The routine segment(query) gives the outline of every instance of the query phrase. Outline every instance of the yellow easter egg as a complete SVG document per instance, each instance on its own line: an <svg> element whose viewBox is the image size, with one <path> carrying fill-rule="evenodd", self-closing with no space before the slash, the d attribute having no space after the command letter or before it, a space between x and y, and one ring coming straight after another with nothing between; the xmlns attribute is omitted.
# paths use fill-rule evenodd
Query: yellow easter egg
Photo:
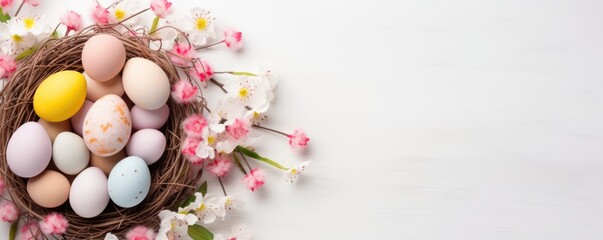
<svg viewBox="0 0 603 240"><path fill-rule="evenodd" d="M41 118L49 122L60 122L68 119L77 113L85 101L86 95L86 81L83 75L76 71L67 70L55 73L46 78L39 86L34 94L33 103L36 114Z"/></svg>

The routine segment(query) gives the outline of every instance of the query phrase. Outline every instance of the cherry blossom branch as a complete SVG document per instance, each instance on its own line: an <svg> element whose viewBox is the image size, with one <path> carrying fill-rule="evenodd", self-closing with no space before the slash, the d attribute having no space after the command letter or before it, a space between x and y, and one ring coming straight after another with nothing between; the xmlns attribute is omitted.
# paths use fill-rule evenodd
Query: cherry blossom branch
<svg viewBox="0 0 603 240"><path fill-rule="evenodd" d="M195 48L195 50L199 50L215 46L216 45L220 44L225 42L225 40L221 40L221 41L214 43L202 46Z"/></svg>
<svg viewBox="0 0 603 240"><path fill-rule="evenodd" d="M243 159L243 160L248 168L249 168L250 172L252 169L252 168L249 163L245 156L241 151L237 149L237 150Z"/></svg>
<svg viewBox="0 0 603 240"><path fill-rule="evenodd" d="M243 166L242 165L239 159L234 152L232 155L235 160L235 162L239 169L246 175L247 175L247 173Z"/></svg>
<svg viewBox="0 0 603 240"><path fill-rule="evenodd" d="M21 10L23 6L26 2L26 0L23 0L17 9L15 13L14 17L18 17L17 16Z"/></svg>
<svg viewBox="0 0 603 240"><path fill-rule="evenodd" d="M252 126L255 128L257 128L273 132L274 133L276 133L284 136L287 137L290 135L285 133L284 132L269 128L265 127L255 124Z"/></svg>
<svg viewBox="0 0 603 240"><path fill-rule="evenodd" d="M215 84L221 88L224 93L228 93L228 91L224 88L224 84L223 84L219 82L213 78L211 78L210 81L211 83Z"/></svg>
<svg viewBox="0 0 603 240"><path fill-rule="evenodd" d="M223 183L220 177L219 176L217 177L218 179L224 194L224 196L227 196L227 194Z"/></svg>

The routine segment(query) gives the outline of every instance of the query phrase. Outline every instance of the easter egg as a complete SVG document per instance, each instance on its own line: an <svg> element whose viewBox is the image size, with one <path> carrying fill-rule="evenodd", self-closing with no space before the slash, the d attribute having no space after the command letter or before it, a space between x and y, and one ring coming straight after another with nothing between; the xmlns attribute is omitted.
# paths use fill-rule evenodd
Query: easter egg
<svg viewBox="0 0 603 240"><path fill-rule="evenodd" d="M103 157L114 155L125 147L130 137L131 131L131 119L130 112L125 103L119 96L109 94L96 101L89 110L84 120L83 131L83 137L87 147L94 154Z"/></svg>
<svg viewBox="0 0 603 240"><path fill-rule="evenodd" d="M74 175L85 169L88 165L90 157L90 153L82 138L76 134L71 132L63 132L58 135L53 145L53 151L52 158L55 165L61 172L70 175Z"/></svg>
<svg viewBox="0 0 603 240"><path fill-rule="evenodd" d="M38 123L40 124L45 128L53 144L55 140L58 135L62 132L70 131L72 130L70 122L66 120L65 121L57 122L49 122L39 118Z"/></svg>
<svg viewBox="0 0 603 240"><path fill-rule="evenodd" d="M107 176L109 175L111 171L118 162L127 157L125 150L123 150L111 156L106 157L102 157L92 154L91 153L90 161L90 165L98 168L102 170Z"/></svg>
<svg viewBox="0 0 603 240"><path fill-rule="evenodd" d="M86 81L81 73L74 71L62 71L53 74L48 77L39 85L34 94L33 100L33 104L35 112L39 117L49 122L60 122L68 119L77 113L83 104L86 97Z"/></svg>
<svg viewBox="0 0 603 240"><path fill-rule="evenodd" d="M86 80L87 84L87 92L86 99L93 102L104 96L108 94L114 94L120 96L124 94L124 91L121 76L119 75L115 76L114 78L107 81L102 82L96 81L92 79L84 72L83 74Z"/></svg>
<svg viewBox="0 0 603 240"><path fill-rule="evenodd" d="M159 108L155 110L147 110L136 105L131 109L132 121L132 125L134 129L144 129L148 128L157 129L161 128L167 121L169 117L169 107L165 104Z"/></svg>
<svg viewBox="0 0 603 240"><path fill-rule="evenodd" d="M83 136L83 127L84 119L89 110L92 106L94 103L86 99L84 103L78 112L71 118L70 119L71 125L74 132L81 136Z"/></svg>
<svg viewBox="0 0 603 240"><path fill-rule="evenodd" d="M43 126L35 122L27 122L19 127L13 134L8 142L6 149L6 155L7 163L11 171L20 177L29 178L33 177L43 172L49 164L52 154L52 147L50 138Z"/></svg>
<svg viewBox="0 0 603 240"><path fill-rule="evenodd" d="M158 65L151 61L143 58L130 58L125 65L122 74L122 79L125 92L134 103L140 107L149 110L154 110L163 106L167 101L170 95L170 85L169 80L165 72Z"/></svg>
<svg viewBox="0 0 603 240"><path fill-rule="evenodd" d="M145 198L149 192L151 181L151 177L149 169L145 161L138 157L134 156L130 156L122 160L114 167L109 176L108 181L108 189L111 200L117 205L121 207L128 208L133 207L141 203Z"/></svg>
<svg viewBox="0 0 603 240"><path fill-rule="evenodd" d="M107 190L107 178L101 170L95 167L89 167L80 173L72 182L69 198L70 205L76 214L85 218L91 218L99 215L107 206L110 200Z"/></svg>
<svg viewBox="0 0 603 240"><path fill-rule="evenodd" d="M51 170L47 170L33 178L30 178L27 182L27 192L33 201L40 206L47 208L54 208L59 206L66 202L69 196L70 188L70 184L67 178L60 173Z"/></svg>
<svg viewBox="0 0 603 240"><path fill-rule="evenodd" d="M136 156L141 158L145 161L147 165L151 165L160 159L166 147L166 138L163 133L155 129L143 129L138 131L131 136L130 140L126 146L126 151L129 156Z"/></svg>
<svg viewBox="0 0 603 240"><path fill-rule="evenodd" d="M85 71L90 78L96 81L103 82L110 80L117 76L123 67L126 60L126 51L122 41L111 35L107 34L98 34L88 39L83 48L81 56L82 61L82 65Z"/></svg>

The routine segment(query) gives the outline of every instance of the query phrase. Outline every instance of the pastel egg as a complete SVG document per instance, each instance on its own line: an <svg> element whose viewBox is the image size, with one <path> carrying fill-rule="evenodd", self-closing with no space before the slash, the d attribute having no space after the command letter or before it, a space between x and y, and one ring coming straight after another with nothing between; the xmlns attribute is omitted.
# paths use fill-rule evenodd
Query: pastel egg
<svg viewBox="0 0 603 240"><path fill-rule="evenodd" d="M66 120L67 121L55 122L49 122L39 118L38 123L40 124L44 127L48 134L53 144L56 138L61 132L72 131L72 128L70 122Z"/></svg>
<svg viewBox="0 0 603 240"><path fill-rule="evenodd" d="M114 167L109 176L108 181L108 189L111 200L117 205L121 207L128 208L133 207L141 203L146 197L149 191L151 182L151 177L149 169L145 161L138 157L134 156L130 156L122 160Z"/></svg>
<svg viewBox="0 0 603 240"><path fill-rule="evenodd" d="M70 132L63 132L58 135L53 145L53 151L52 158L55 165L61 172L70 175L74 175L85 169L88 165L90 157L90 153L81 137L74 133Z"/></svg>
<svg viewBox="0 0 603 240"><path fill-rule="evenodd" d="M86 218L90 218L100 215L111 200L107 191L107 178L101 170L95 167L89 167L83 171L73 180L69 196L69 202L71 207L77 215Z"/></svg>
<svg viewBox="0 0 603 240"><path fill-rule="evenodd" d="M131 100L140 107L149 110L154 110L163 106L167 101L170 95L170 85L169 80L165 72L158 65L151 61L143 58L130 58L125 65L122 74L122 79L125 91Z"/></svg>
<svg viewBox="0 0 603 240"><path fill-rule="evenodd" d="M39 85L34 94L33 100L33 104L35 112L39 117L49 122L60 122L68 119L77 113L83 104L86 97L86 83L85 79L81 73L74 71L63 71L52 74L48 77Z"/></svg>
<svg viewBox="0 0 603 240"><path fill-rule="evenodd" d="M83 74L86 80L87 84L87 94L86 96L87 100L93 101L93 102L104 96L108 94L114 94L120 96L124 94L123 84L122 83L122 79L120 75L115 76L113 79L106 81L102 82L96 81L92 79L84 72Z"/></svg>
<svg viewBox="0 0 603 240"><path fill-rule="evenodd" d="M169 117L169 107L165 104L159 108L155 110L147 110L136 105L131 109L132 121L132 125L134 129L144 129L148 128L157 129L161 128L167 121Z"/></svg>
<svg viewBox="0 0 603 240"><path fill-rule="evenodd" d="M155 129L143 129L138 131L131 136L130 140L126 146L126 151L129 156L136 156L141 158L145 161L147 165L151 165L160 159L166 147L166 138L163 133Z"/></svg>
<svg viewBox="0 0 603 240"><path fill-rule="evenodd" d="M90 165L96 167L100 169L108 176L116 164L121 160L127 157L126 152L123 150L111 156L106 157L102 157L92 154L91 153L90 161Z"/></svg>
<svg viewBox="0 0 603 240"><path fill-rule="evenodd" d="M118 96L109 93L95 102L86 115L83 128L83 138L89 150L94 154L103 157L114 155L125 147L130 137L131 131L131 119L130 112L125 102Z"/></svg>
<svg viewBox="0 0 603 240"><path fill-rule="evenodd" d="M46 170L41 174L33 178L30 178L27 182L27 192L33 201L40 206L47 208L53 208L58 207L68 200L70 189L70 184L67 178L60 173L50 170Z"/></svg>
<svg viewBox="0 0 603 240"><path fill-rule="evenodd" d="M86 99L84 103L78 112L70 119L71 125L72 127L74 132L81 136L83 136L83 127L84 119L87 113L94 103Z"/></svg>
<svg viewBox="0 0 603 240"><path fill-rule="evenodd" d="M122 41L111 35L107 34L98 34L88 39L83 48L81 56L82 61L82 65L85 71L93 80L101 82L109 81L119 74L119 73L123 67L126 60L126 51Z"/></svg>
<svg viewBox="0 0 603 240"><path fill-rule="evenodd" d="M6 155L7 163L11 171L20 177L29 178L33 177L43 172L49 164L52 154L52 147L50 138L43 126L35 122L27 122L19 127L12 135L6 147Z"/></svg>

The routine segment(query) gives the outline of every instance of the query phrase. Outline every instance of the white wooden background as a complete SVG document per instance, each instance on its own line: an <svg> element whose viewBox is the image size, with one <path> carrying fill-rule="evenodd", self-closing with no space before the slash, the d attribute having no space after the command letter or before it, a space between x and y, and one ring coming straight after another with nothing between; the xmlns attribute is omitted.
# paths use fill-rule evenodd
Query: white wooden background
<svg viewBox="0 0 603 240"><path fill-rule="evenodd" d="M480 239L506 240L511 239L603 239L603 14L603 2L595 0L467 0L463 1L423 0L392 1L308 0L287 1L273 0L223 0L189 1L174 0L177 11L188 11L193 5L211 8L222 26L234 26L243 31L247 48L241 55L216 50L207 55L218 70L255 70L259 63L269 61L281 77L277 102L267 125L286 130L302 126L312 137L310 150L306 157L291 153L283 139L270 135L263 150L266 155L287 162L310 158L315 161L298 185L282 185L279 172L271 171L266 187L253 194L239 186L230 189L248 201L247 208L230 216L227 223L245 223L255 231L257 239ZM37 11L58 19L66 7L87 12L91 1L42 1ZM236 185L242 176L234 171L228 185ZM0 225L0 232L7 232L7 225ZM210 191L219 191L214 184Z"/></svg>

